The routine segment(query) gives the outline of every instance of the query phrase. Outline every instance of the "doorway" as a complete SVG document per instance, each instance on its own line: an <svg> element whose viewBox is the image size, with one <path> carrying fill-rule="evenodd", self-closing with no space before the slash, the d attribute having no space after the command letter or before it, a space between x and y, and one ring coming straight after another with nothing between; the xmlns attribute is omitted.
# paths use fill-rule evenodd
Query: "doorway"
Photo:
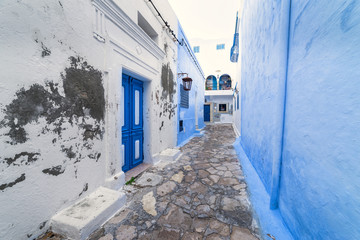
<svg viewBox="0 0 360 240"><path fill-rule="evenodd" d="M210 122L210 106L211 105L207 104L205 105L204 106L204 121L206 122Z"/></svg>
<svg viewBox="0 0 360 240"><path fill-rule="evenodd" d="M133 168L142 163L144 158L143 149L143 139L144 141L143 132L143 82L140 81L126 74L122 74L122 86L124 90L124 124L122 128L122 143L124 146L124 164L122 170L125 172Z"/></svg>

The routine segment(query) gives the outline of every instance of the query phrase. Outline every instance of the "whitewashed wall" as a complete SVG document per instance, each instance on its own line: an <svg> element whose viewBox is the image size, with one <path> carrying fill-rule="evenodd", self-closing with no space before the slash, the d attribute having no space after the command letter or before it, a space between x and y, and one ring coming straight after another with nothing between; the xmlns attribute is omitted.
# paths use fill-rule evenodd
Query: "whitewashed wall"
<svg viewBox="0 0 360 240"><path fill-rule="evenodd" d="M233 114L233 122L234 120L233 126L235 131L238 136L241 135L241 74L242 68L241 70L242 52L242 30L241 25L243 21L242 19L243 17L244 0L240 0L239 3L238 15L240 20L239 21L239 50L239 56L238 61L236 64L236 79L234 79L234 89L236 85L236 90L234 101L235 102L237 107L237 97L236 95L239 95L239 108L238 110L236 106L236 109Z"/></svg>
<svg viewBox="0 0 360 240"><path fill-rule="evenodd" d="M233 102L233 96L231 95L218 95L215 93L209 93L212 95L206 95L206 99L208 103L213 103L213 122L228 123L233 123L233 107L234 109ZM219 104L226 104L227 106L227 111L225 112L219 112ZM229 90L228 90L223 91L227 93L232 92ZM210 91L205 91L208 92L212 92ZM222 91L218 91L216 92L220 92Z"/></svg>
<svg viewBox="0 0 360 240"><path fill-rule="evenodd" d="M230 50L232 46L233 42L233 36L229 35L218 39L192 39L191 42L193 45L193 47L198 46L200 47L199 52L195 54L201 65L203 69L205 74L205 78L210 75L214 75L218 79L221 75L226 74L230 75L233 81L236 79L236 64L230 61ZM217 44L225 44L225 48L220 50L216 49ZM235 18L234 21L235 24Z"/></svg>
<svg viewBox="0 0 360 240"><path fill-rule="evenodd" d="M42 0L22 1L2 0L0 4L0 63L0 203L1 207L0 228L0 239L32 239L44 232L49 226L49 220L55 213L87 195L100 186L106 186L117 190L124 184L124 175L122 171L121 131L123 111L121 87L121 75L124 71L144 81L144 98L145 162L151 162L153 155L165 149L176 145L176 105L177 101L176 86L176 61L177 47L146 1L104 0L84 0L74 1L68 0L50 1ZM165 0L153 1L176 32L177 32L177 18ZM137 25L138 11L143 15L158 34L156 43Z"/></svg>

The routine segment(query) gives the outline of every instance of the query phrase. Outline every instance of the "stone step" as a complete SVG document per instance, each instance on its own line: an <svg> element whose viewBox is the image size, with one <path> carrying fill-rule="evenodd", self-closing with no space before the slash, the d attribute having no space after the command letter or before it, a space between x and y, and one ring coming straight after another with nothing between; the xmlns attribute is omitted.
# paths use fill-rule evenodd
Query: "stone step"
<svg viewBox="0 0 360 240"><path fill-rule="evenodd" d="M56 214L51 218L51 227L53 232L66 236L70 239L79 240L84 240L94 231L102 225L125 205L126 201L126 197L124 193L106 188L100 187L88 196Z"/></svg>
<svg viewBox="0 0 360 240"><path fill-rule="evenodd" d="M181 156L181 151L179 149L175 148L169 148L167 149L166 149L160 153L153 156L154 162L154 163L158 163L162 161L174 161Z"/></svg>

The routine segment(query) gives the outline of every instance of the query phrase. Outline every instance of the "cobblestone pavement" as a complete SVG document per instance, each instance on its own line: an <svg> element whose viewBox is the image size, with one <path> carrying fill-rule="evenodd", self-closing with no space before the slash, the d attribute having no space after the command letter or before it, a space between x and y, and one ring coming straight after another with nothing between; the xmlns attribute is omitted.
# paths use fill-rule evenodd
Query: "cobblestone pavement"
<svg viewBox="0 0 360 240"><path fill-rule="evenodd" d="M127 204L122 211L106 223L100 230L93 234L90 238L104 240L149 239L184 239L188 240L195 239L221 239L252 240L259 239L259 230L255 221L252 216L252 212L242 171L232 144L236 138L231 125L218 124L206 126L204 136L194 138L181 149L183 155L175 162L159 164L150 168L135 180L133 184L125 186L127 197Z"/></svg>
<svg viewBox="0 0 360 240"><path fill-rule="evenodd" d="M124 187L127 197L127 203L123 210L111 219L100 229L90 236L89 240L127 240L134 239L151 240L167 240L180 239L189 240L202 239L253 240L260 239L259 229L252 215L252 211L247 192L247 188L241 168L232 144L236 138L231 124L206 125L204 136L194 138L181 149L182 155L176 162L164 162L151 167L143 173L131 184ZM38 239L48 239L61 240L66 239L51 232Z"/></svg>

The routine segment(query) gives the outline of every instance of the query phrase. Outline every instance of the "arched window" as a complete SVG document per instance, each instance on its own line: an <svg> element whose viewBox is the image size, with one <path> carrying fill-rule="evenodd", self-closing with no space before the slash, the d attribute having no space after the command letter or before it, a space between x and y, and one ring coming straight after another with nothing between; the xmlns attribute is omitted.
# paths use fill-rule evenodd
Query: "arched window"
<svg viewBox="0 0 360 240"><path fill-rule="evenodd" d="M221 76L219 80L219 90L230 90L231 88L231 77L227 74L225 74Z"/></svg>
<svg viewBox="0 0 360 240"><path fill-rule="evenodd" d="M206 79L206 90L217 90L217 81L215 76L211 75L209 75Z"/></svg>

